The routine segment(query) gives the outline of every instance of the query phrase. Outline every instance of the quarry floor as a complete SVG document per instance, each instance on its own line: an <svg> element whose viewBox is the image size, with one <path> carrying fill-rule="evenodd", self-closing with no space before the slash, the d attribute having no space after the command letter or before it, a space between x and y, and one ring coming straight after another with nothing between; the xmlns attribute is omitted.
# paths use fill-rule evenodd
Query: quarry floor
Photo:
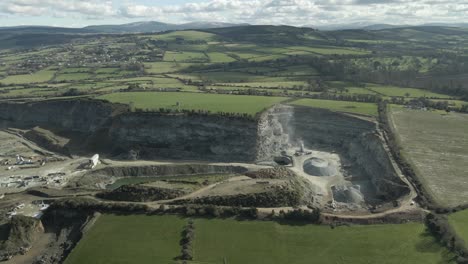
<svg viewBox="0 0 468 264"><path fill-rule="evenodd" d="M23 138L18 134L3 130L0 133L0 160L8 157L14 164L14 156L19 155L30 158L47 156L51 160L58 160L46 163L44 166L28 165L14 166L12 170L8 170L9 165L0 166L0 194L7 194L4 199L0 201L0 206L19 204L32 201L31 196L24 193L27 189L34 187L45 187L54 191L54 198L74 196L92 196L93 192L85 190L63 190L68 182L88 172L80 166L87 162L90 157L68 157L42 149L34 143ZM293 155L293 164L288 167L297 174L311 182L316 194L315 198L321 206L330 205L333 200L333 195L330 187L344 183L344 176L339 169L341 165L340 156L334 153L306 149L306 155ZM228 163L192 161L188 160L184 161L118 161L103 158L96 169L103 168L107 166L133 166L194 164L227 165L240 166L253 171L270 167L270 166L247 163ZM390 208L383 212L373 213L362 211L349 211L323 210L330 215L340 215L359 218L374 217L397 212L419 210L413 201L417 194L412 189L411 193L401 199L398 207ZM338 168L337 176L314 176L305 172L303 167L304 161L313 157L326 160ZM215 193L219 191L218 185L228 186L227 190L232 191L242 189L243 182L249 179L245 176L238 176L227 180L206 186L194 192L175 199L182 199L193 198L208 192ZM6 186L6 183L33 176L38 176L40 180L30 180L27 185L19 186ZM156 207L172 200L160 201L147 203L148 205ZM266 208L261 210L290 210L294 208ZM401 175L402 179L409 184L406 178ZM43 199L37 196L37 200ZM290 152L295 151L291 148Z"/></svg>

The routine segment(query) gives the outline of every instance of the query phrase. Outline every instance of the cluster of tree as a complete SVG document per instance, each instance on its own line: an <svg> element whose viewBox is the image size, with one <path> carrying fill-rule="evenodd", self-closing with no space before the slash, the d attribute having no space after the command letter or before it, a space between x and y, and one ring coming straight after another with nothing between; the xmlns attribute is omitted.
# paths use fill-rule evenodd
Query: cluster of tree
<svg viewBox="0 0 468 264"><path fill-rule="evenodd" d="M11 219L7 226L8 231L7 234L8 235L6 240L0 241L0 259L4 260L8 258L8 256L16 255L20 253L24 254L31 246L36 233L39 233L43 227L39 220L34 218L21 215L14 215Z"/></svg>
<svg viewBox="0 0 468 264"><path fill-rule="evenodd" d="M78 90L80 89L75 88L71 88L69 89L61 95L65 97L73 96L77 96L84 95L87 93L83 91Z"/></svg>
<svg viewBox="0 0 468 264"><path fill-rule="evenodd" d="M194 109L188 110L190 109L165 108L153 109L149 109L135 108L134 111L137 112L142 112L166 114L183 114L189 116L215 116L225 118L243 119L252 121L256 120L257 116L253 116L249 114L245 113L222 112L212 112L208 110L204 110L200 109L196 110Z"/></svg>
<svg viewBox="0 0 468 264"><path fill-rule="evenodd" d="M126 90L129 91L133 91L142 89L141 88L141 84L137 83L130 83L127 88Z"/></svg>
<svg viewBox="0 0 468 264"><path fill-rule="evenodd" d="M315 223L320 223L321 215L320 209L318 208L314 208L311 210L297 209L290 211L285 212L284 210L280 210L279 213L278 218L290 221L299 221ZM272 212L272 215L274 215L274 212Z"/></svg>
<svg viewBox="0 0 468 264"><path fill-rule="evenodd" d="M335 100L342 101L364 102L366 102L377 103L382 101L381 97L377 95L367 94L346 94L326 93L322 93L320 94L316 94L306 95L306 97L317 99Z"/></svg>
<svg viewBox="0 0 468 264"><path fill-rule="evenodd" d="M186 194L185 192L180 190L147 186L137 185L125 185L111 191L106 191L96 194L96 196L103 199L119 201L123 201L142 202L162 200L173 199Z"/></svg>
<svg viewBox="0 0 468 264"><path fill-rule="evenodd" d="M455 107L450 105L448 101L433 101L429 99L422 97L420 98L414 99L406 103L406 104L411 105L420 105L421 107L425 107L434 109L450 111L451 110L459 112L468 112L468 103L459 107Z"/></svg>
<svg viewBox="0 0 468 264"><path fill-rule="evenodd" d="M184 228L182 232L182 237L180 243L181 247L182 245L180 259L182 260L189 261L193 259L193 251L192 246L195 234L195 227L193 219L189 219L187 224Z"/></svg>
<svg viewBox="0 0 468 264"><path fill-rule="evenodd" d="M256 208L252 207L248 208L243 208L239 206L233 207L227 206L205 205L200 205L193 204L184 206L181 210L181 213L187 216L224 217L224 218L237 216L243 218L255 219L257 216L257 212Z"/></svg>
<svg viewBox="0 0 468 264"><path fill-rule="evenodd" d="M143 63L137 62L131 62L123 64L120 65L120 69L124 71L133 71L138 72L143 74L144 72L145 66Z"/></svg>
<svg viewBox="0 0 468 264"><path fill-rule="evenodd" d="M429 231L437 240L457 255L457 263L464 264L468 263L468 249L466 248L465 241L458 235L450 224L446 215L442 215L430 213L426 218L426 224Z"/></svg>
<svg viewBox="0 0 468 264"><path fill-rule="evenodd" d="M378 103L379 122L382 129L383 129L388 146L393 157L399 166L403 173L405 175L411 180L415 188L418 193L418 199L420 204L429 208L435 208L436 206L432 198L427 191L422 183L417 176L413 168L409 162L405 158L401 153L401 147L398 143L398 141L391 128L390 123L388 119L388 115L387 111L388 107L386 101L382 101Z"/></svg>
<svg viewBox="0 0 468 264"><path fill-rule="evenodd" d="M87 198L65 198L63 199L55 200L51 205L48 210L63 209L72 209L85 211L92 212L96 211L105 212L120 212L139 213L144 213L149 211L149 207L147 205L131 203L111 203L101 202L93 199Z"/></svg>
<svg viewBox="0 0 468 264"><path fill-rule="evenodd" d="M203 204L225 206L259 207L272 207L295 206L301 203L301 194L292 188L276 188L270 191L257 193L242 194L223 196L216 196L202 197L175 201L174 204Z"/></svg>

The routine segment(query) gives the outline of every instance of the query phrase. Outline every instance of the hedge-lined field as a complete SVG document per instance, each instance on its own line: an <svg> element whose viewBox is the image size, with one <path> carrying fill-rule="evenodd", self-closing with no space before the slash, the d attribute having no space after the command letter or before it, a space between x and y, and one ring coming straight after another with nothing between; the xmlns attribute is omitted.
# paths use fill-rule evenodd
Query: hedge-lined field
<svg viewBox="0 0 468 264"><path fill-rule="evenodd" d="M199 110L210 111L213 113L221 112L238 113L243 113L253 115L275 104L287 99L288 98L282 97L254 96L233 95L211 94L189 93L165 92L127 92L123 93L115 93L102 96L97 98L107 100L113 102L123 103L127 104L132 103L135 108L154 110L158 110L159 108L172 109ZM176 105L178 101L179 106Z"/></svg>
<svg viewBox="0 0 468 264"><path fill-rule="evenodd" d="M354 113L359 114L373 116L378 116L377 107L378 106L374 103L355 102L343 101L324 100L318 99L301 99L296 101L291 104L302 106L312 107L319 108L328 109L334 111Z"/></svg>

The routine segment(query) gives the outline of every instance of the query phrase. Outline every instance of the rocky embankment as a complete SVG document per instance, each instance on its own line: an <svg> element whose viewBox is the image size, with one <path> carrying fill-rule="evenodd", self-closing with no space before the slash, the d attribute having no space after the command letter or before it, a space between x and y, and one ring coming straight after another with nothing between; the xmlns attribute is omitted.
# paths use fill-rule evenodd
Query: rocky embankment
<svg viewBox="0 0 468 264"><path fill-rule="evenodd" d="M130 112L127 106L94 100L83 99L81 100L61 100L25 103L0 103L0 126L31 129L38 126L57 133L79 135L63 147L68 150L73 143L83 149L93 151L97 149L105 153L123 157L130 152L137 153L140 158L155 158L241 162L270 161L283 150L302 142L309 149L338 153L346 163L343 169L350 171L352 177L357 172L359 178L370 182L374 188L368 192L373 194L374 198L386 200L398 197L409 191L395 171L380 138L375 122L364 120L347 115L324 110L303 107L278 105L261 114L258 120L212 115L188 114L170 114ZM48 139L60 138L42 131L41 135L47 135Z"/></svg>
<svg viewBox="0 0 468 264"><path fill-rule="evenodd" d="M214 115L186 114L170 114L131 112L127 106L119 104L113 104L96 100L82 99L80 100L54 100L26 103L0 103L0 128L10 127L28 129L39 127L62 136L70 136L70 142L63 148L68 148L72 151L84 150L106 152L110 154L123 156L132 150L141 158L189 159L198 160L227 161L254 161L256 150L257 121L236 117L226 117Z"/></svg>
<svg viewBox="0 0 468 264"><path fill-rule="evenodd" d="M217 116L185 115L167 115L156 113L126 113L113 119L112 125L109 130L109 135L114 143L124 150L137 148L142 156L150 158L199 159L218 161L253 161L255 157L256 133L256 122L252 120Z"/></svg>
<svg viewBox="0 0 468 264"><path fill-rule="evenodd" d="M314 109L303 107L294 107L294 118L291 122L294 133L294 138L303 140L305 145L312 149L334 152L338 153L342 159L344 174L349 177L352 184L354 178L359 186L336 186L338 190L351 193L355 190L362 193L363 198L367 203L376 204L397 199L409 193L410 189L399 177L391 161L391 158L386 150L382 139L375 122L369 121L338 113L318 109Z"/></svg>

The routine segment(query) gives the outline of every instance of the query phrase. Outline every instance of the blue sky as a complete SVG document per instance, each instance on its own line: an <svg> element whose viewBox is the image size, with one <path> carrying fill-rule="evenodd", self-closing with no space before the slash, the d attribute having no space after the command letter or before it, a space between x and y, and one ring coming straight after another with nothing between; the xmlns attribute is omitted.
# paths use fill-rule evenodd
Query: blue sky
<svg viewBox="0 0 468 264"><path fill-rule="evenodd" d="M463 0L347 0L199 0L53 0L0 0L0 26L31 25L41 25L77 27L100 24L120 24L138 21L145 21L152 20L171 23L178 23L198 21L207 21L260 24L284 24L298 26L305 26L353 23L360 22L402 24L418 24L436 22L444 22L455 23L468 22L468 1Z"/></svg>

